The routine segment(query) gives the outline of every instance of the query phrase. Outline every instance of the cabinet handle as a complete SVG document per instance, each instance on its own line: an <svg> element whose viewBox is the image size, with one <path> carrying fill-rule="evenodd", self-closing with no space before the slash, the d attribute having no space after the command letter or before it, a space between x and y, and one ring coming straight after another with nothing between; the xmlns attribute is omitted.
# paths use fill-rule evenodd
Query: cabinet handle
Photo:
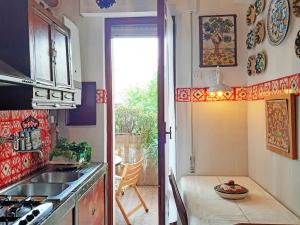
<svg viewBox="0 0 300 225"><path fill-rule="evenodd" d="M72 95L70 98L68 94L65 94L64 97L66 99L72 99Z"/></svg>
<svg viewBox="0 0 300 225"><path fill-rule="evenodd" d="M36 91L35 94L35 96L40 97L47 97L47 93L46 95L40 94L41 92L40 91Z"/></svg>
<svg viewBox="0 0 300 225"><path fill-rule="evenodd" d="M96 209L94 207L92 210L92 216L94 216L96 211Z"/></svg>
<svg viewBox="0 0 300 225"><path fill-rule="evenodd" d="M55 98L60 98L61 96L60 95L56 95L56 93L52 93L52 97Z"/></svg>

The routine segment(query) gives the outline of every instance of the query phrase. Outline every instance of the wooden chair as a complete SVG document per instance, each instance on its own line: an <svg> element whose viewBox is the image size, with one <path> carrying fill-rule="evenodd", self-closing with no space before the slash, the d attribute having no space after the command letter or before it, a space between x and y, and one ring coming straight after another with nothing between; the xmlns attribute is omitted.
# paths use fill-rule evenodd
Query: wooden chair
<svg viewBox="0 0 300 225"><path fill-rule="evenodd" d="M125 164L124 167L122 174L120 178L120 182L117 189L115 198L118 206L127 224L127 225L131 225L129 218L132 214L136 212L139 208L143 207L145 211L146 212L150 211L149 210L145 202L137 188L137 182L143 167L143 159L138 162L133 164ZM122 197L124 189L131 187L132 187L141 203L139 204L130 211L127 213L121 203L120 198Z"/></svg>
<svg viewBox="0 0 300 225"><path fill-rule="evenodd" d="M188 225L188 219L186 209L177 186L177 184L173 173L172 170L170 176L169 174L169 179L171 186L172 190L176 205L177 209L182 225Z"/></svg>

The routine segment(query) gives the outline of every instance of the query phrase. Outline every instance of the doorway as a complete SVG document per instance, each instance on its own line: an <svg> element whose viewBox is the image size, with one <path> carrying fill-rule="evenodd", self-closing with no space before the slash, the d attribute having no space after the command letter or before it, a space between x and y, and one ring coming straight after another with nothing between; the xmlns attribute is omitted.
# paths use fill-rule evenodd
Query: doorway
<svg viewBox="0 0 300 225"><path fill-rule="evenodd" d="M157 225L159 219L158 214L159 210L158 193L158 178L159 174L158 165L158 130L157 126L158 106L157 88L158 52L157 25L155 17L141 17L139 18L123 18L118 19L114 18L106 19L105 24L105 31L106 39L105 43L106 51L106 86L108 94L107 117L107 158L109 170L108 175L108 184L109 188L108 193L108 224L122 225L126 223L121 212L119 205L115 201L115 192L118 187L118 181L116 181L116 175L122 175L123 164L131 164L143 159L143 168L140 174L138 182L138 189L149 210L147 214L142 207L129 217L131 224L150 224ZM128 212L132 210L138 200L131 189L124 188L123 193L125 194L120 199L123 209Z"/></svg>
<svg viewBox="0 0 300 225"><path fill-rule="evenodd" d="M157 142L158 144L157 117L157 55L158 49L156 37L149 36L140 31L133 37L118 35L112 38L112 72L114 83L113 88L114 106L114 136L115 188L117 189L125 169L125 164L133 164L143 160L141 169L138 175L137 186L138 191L148 208L147 214L142 206L133 213L128 218L132 224L145 224L158 225L158 171L157 166L158 156ZM119 197L120 201L120 205L115 205L115 225L127 225L120 210L125 209L127 216L140 202L138 197L132 188L123 186ZM118 28L122 34L127 27L119 28ZM116 195L118 194L116 189Z"/></svg>

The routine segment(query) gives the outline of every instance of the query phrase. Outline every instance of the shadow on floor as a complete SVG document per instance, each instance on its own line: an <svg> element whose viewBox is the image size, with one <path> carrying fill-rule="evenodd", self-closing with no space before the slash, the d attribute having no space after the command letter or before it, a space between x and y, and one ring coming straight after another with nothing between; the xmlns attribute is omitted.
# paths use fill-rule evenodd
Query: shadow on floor
<svg viewBox="0 0 300 225"><path fill-rule="evenodd" d="M132 225L158 225L158 187L154 186L139 186L138 188L147 205L148 205L149 211L148 213L145 212L143 208L141 208L135 213L129 217L130 220ZM121 201L126 211L130 211L133 208L138 204L139 204L138 199L131 188L129 188L129 189L125 191L125 195L123 196ZM115 215L115 225L126 225L126 223L117 205L116 204Z"/></svg>

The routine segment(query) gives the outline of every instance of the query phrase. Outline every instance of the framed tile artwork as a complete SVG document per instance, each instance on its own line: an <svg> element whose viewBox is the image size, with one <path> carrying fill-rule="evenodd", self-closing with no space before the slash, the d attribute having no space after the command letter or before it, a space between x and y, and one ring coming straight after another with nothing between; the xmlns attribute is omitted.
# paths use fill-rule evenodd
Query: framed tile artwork
<svg viewBox="0 0 300 225"><path fill-rule="evenodd" d="M266 97L265 103L266 125L266 141L267 149L289 158L293 159L297 159L296 131L296 124L295 117L296 119L295 98L295 94L284 94L282 95L278 95L270 96Z"/></svg>
<svg viewBox="0 0 300 225"><path fill-rule="evenodd" d="M200 58L200 67L214 67L218 65L224 67L237 66L237 54L236 19L236 15L211 15L207 16L200 16L199 20Z"/></svg>

